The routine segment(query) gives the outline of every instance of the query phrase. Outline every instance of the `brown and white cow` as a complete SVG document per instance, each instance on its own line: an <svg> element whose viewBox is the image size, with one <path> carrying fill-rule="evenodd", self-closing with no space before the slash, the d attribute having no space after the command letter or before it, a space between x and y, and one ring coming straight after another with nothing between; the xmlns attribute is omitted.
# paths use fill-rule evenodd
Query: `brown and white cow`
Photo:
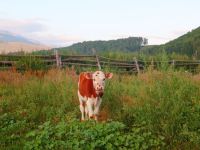
<svg viewBox="0 0 200 150"><path fill-rule="evenodd" d="M85 72L81 73L79 76L78 91L78 95L80 103L81 119L82 120L88 119L88 115L89 117L90 118L94 118L96 121L99 111L100 105L102 101L102 97L104 92L105 84L105 79L111 79L113 75L112 73L105 73L101 71L97 71L93 73Z"/></svg>

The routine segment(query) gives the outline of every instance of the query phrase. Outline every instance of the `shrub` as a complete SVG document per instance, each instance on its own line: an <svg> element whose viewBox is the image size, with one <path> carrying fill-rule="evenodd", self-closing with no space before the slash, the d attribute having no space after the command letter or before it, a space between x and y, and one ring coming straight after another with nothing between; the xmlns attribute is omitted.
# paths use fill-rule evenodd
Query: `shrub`
<svg viewBox="0 0 200 150"><path fill-rule="evenodd" d="M47 67L44 62L40 59L33 56L24 56L24 57L18 60L16 66L18 70L23 70L21 71L28 70L42 70L47 69Z"/></svg>

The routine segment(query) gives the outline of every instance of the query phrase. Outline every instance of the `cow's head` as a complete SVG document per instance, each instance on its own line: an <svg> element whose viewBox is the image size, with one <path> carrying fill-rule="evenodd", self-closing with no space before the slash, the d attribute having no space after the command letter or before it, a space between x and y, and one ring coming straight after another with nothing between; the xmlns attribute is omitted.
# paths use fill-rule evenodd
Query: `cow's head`
<svg viewBox="0 0 200 150"><path fill-rule="evenodd" d="M102 96L104 91L105 85L105 80L107 79L111 79L113 75L112 73L105 73L101 71L97 71L93 73L87 73L86 76L87 79L92 79L93 81L93 85L97 95Z"/></svg>

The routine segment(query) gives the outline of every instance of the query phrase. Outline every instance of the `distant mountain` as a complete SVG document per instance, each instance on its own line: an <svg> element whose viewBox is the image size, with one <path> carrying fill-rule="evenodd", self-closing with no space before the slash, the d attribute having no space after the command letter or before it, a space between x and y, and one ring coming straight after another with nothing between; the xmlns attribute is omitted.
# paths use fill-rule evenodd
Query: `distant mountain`
<svg viewBox="0 0 200 150"><path fill-rule="evenodd" d="M104 41L87 41L79 43L74 44L70 46L57 49L64 53L71 52L82 54L90 54L93 52L90 50L94 48L97 52L116 51L129 52L134 52L139 50L143 46L147 44L148 44L148 40L146 38L138 37L131 37L127 38L114 40Z"/></svg>
<svg viewBox="0 0 200 150"><path fill-rule="evenodd" d="M200 27L199 27L183 35L178 38L171 41L165 44L157 46L148 46L143 48L142 51L145 53L151 54L155 54L159 52L160 51L164 50L168 53L173 53L190 56L195 56L200 58Z"/></svg>
<svg viewBox="0 0 200 150"><path fill-rule="evenodd" d="M16 35L7 31L0 31L0 41L9 42L20 42L30 44L38 44L36 43L35 43L32 41L22 36L18 35Z"/></svg>
<svg viewBox="0 0 200 150"><path fill-rule="evenodd" d="M32 40L26 38L20 35L18 35L11 33L7 31L0 31L0 53L5 53L16 52L20 51L29 52L37 50L45 50L50 48L50 47L43 45L38 42L36 42Z"/></svg>
<svg viewBox="0 0 200 150"><path fill-rule="evenodd" d="M0 54L3 54L17 52L30 52L42 50L46 50L50 49L50 47L42 45L30 44L25 43L21 42L0 42Z"/></svg>

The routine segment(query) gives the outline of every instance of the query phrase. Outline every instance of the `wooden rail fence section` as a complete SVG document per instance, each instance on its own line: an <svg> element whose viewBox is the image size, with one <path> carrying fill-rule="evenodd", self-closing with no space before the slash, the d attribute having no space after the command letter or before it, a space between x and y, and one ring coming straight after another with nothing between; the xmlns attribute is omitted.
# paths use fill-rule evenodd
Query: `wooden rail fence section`
<svg viewBox="0 0 200 150"><path fill-rule="evenodd" d="M198 60L192 60L188 61L184 60L180 60L160 61L146 61L138 60L135 58L131 61L118 60L96 55L76 55L72 56L68 55L59 55L58 52L55 52L55 55L27 55L29 56L23 55L17 55L19 56L13 55L0 55L0 70L12 68L10 67L16 67L17 63L25 58L28 59L32 60L32 59L36 58L40 59L40 61L44 62L45 65L49 67L58 67L56 68L70 67L74 66L75 67L80 67L84 68L88 67L92 68L94 67L98 69L104 68L102 69L109 68L116 69L116 71L123 72L128 72L139 73L149 66L151 66L156 69L157 68L158 68L163 65L161 64L166 64L170 65L174 68L184 68L190 71L195 72L200 69L200 61Z"/></svg>

